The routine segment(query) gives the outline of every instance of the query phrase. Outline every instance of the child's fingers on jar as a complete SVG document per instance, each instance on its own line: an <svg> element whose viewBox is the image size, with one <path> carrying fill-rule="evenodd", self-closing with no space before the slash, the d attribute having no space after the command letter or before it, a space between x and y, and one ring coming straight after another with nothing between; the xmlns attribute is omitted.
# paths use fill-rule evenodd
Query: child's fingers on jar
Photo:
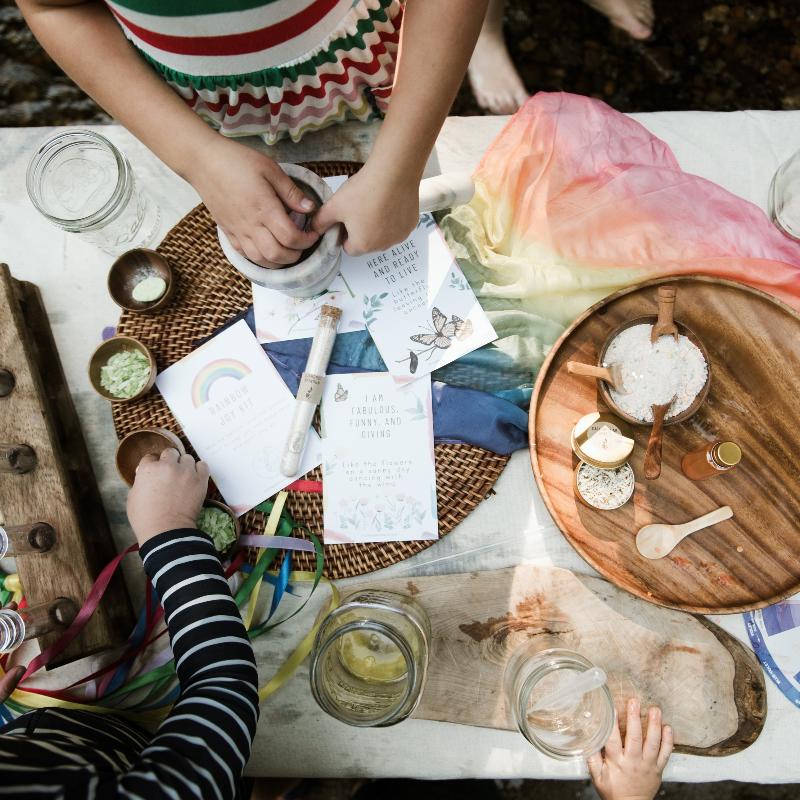
<svg viewBox="0 0 800 800"><path fill-rule="evenodd" d="M618 718L615 716L614 723L611 734L606 742L604 746L605 755L612 760L616 760L621 756L623 748Z"/></svg>
<svg viewBox="0 0 800 800"><path fill-rule="evenodd" d="M640 755L642 747L642 731L640 713L640 704L638 699L633 698L628 701L627 708L627 718L624 750L626 755Z"/></svg>
<svg viewBox="0 0 800 800"><path fill-rule="evenodd" d="M673 749L673 740L674 736L672 727L668 725L664 725L661 732L661 742L658 756L656 764L660 771L664 769L669 759Z"/></svg>
<svg viewBox="0 0 800 800"><path fill-rule="evenodd" d="M647 727L644 741L643 752L644 758L654 761L656 760L659 752L661 741L661 710L657 707L652 707L648 710L647 723Z"/></svg>
<svg viewBox="0 0 800 800"><path fill-rule="evenodd" d="M598 752L594 754L587 759L587 765L590 777L595 784L599 782L602 774L603 760L602 754Z"/></svg>

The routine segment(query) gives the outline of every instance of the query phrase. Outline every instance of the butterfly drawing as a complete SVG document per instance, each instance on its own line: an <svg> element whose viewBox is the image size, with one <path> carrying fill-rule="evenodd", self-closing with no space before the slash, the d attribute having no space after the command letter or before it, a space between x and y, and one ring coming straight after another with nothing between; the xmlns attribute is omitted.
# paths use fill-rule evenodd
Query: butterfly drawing
<svg viewBox="0 0 800 800"><path fill-rule="evenodd" d="M334 397L335 402L341 402L345 401L348 397L349 391L342 387L341 383L337 383L337 388L335 392Z"/></svg>
<svg viewBox="0 0 800 800"><path fill-rule="evenodd" d="M454 338L461 340L466 338L472 333L473 323L469 320L465 321L453 314L448 323L446 315L441 312L439 308L433 306L432 313L432 322L435 329L433 333L414 334L409 338L417 343L442 349L449 348Z"/></svg>
<svg viewBox="0 0 800 800"><path fill-rule="evenodd" d="M410 336L411 341L420 344L425 345L427 349L417 351L409 350L409 356L396 362L397 363L409 362L409 373L415 374L419 364L419 357L427 353L427 361L439 350L444 350L451 346L453 339L463 340L469 337L473 331L473 324L471 320L464 320L455 315L451 315L450 320L447 320L447 315L441 312L439 308L433 306L432 313L433 332L417 334Z"/></svg>

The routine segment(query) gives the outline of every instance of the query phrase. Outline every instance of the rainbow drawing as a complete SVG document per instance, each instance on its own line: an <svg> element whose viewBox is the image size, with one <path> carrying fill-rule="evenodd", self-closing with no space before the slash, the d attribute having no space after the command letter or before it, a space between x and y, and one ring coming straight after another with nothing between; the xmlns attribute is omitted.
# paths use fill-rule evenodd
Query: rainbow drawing
<svg viewBox="0 0 800 800"><path fill-rule="evenodd" d="M193 407L198 408L209 401L211 388L216 382L222 379L230 379L241 380L251 373L251 369L246 364L236 359L227 358L215 360L207 364L194 378L191 391Z"/></svg>

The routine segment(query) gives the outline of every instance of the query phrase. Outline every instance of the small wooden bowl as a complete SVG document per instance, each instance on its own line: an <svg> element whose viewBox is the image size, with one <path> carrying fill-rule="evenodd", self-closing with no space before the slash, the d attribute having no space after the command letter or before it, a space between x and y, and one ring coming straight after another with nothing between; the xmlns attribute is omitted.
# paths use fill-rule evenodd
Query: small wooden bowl
<svg viewBox="0 0 800 800"><path fill-rule="evenodd" d="M227 549L223 551L218 551L220 558L226 557L236 545L241 533L241 526L239 520L232 509L228 506L220 501L208 499L203 503L203 507L211 507L219 509L229 515L233 521L235 539Z"/></svg>
<svg viewBox="0 0 800 800"><path fill-rule="evenodd" d="M106 340L97 347L90 359L88 367L89 378L92 386L99 395L112 402L126 403L136 401L149 392L155 382L157 371L155 358L150 350L139 341L131 337L119 335ZM101 369L114 354L126 350L136 350L147 357L150 367L150 374L147 382L139 392L130 398L119 398L109 393L101 384Z"/></svg>
<svg viewBox="0 0 800 800"><path fill-rule="evenodd" d="M113 301L121 308L136 313L148 313L164 308L169 302L174 291L175 282L172 269L167 259L155 250L144 248L135 248L124 253L115 260L108 273L108 291ZM138 282L151 277L161 277L166 283L164 294L156 300L148 302L141 302L134 299L133 291Z"/></svg>
<svg viewBox="0 0 800 800"><path fill-rule="evenodd" d="M143 457L149 453L159 457L163 451L170 448L176 449L182 457L186 452L185 447L179 438L171 431L161 428L148 428L131 432L122 439L117 448L116 455L116 466L119 474L128 486L132 486L134 482L137 468Z"/></svg>
<svg viewBox="0 0 800 800"><path fill-rule="evenodd" d="M709 391L711 380L711 362L706 349L701 340L686 326L679 321L675 320L679 333L685 336L701 351L707 366L707 378L704 386L689 407L673 417L665 418L664 425L669 425L684 421L693 415L704 403ZM659 317L655 315L635 318L616 328L606 339L601 349L598 361L598 366L604 366L605 355L612 341L623 331L634 326L644 324L653 325ZM652 427L652 422L643 421L623 411L612 398L609 388L605 381L599 380L598 385L601 396L604 401L614 413L631 424L642 425Z"/></svg>

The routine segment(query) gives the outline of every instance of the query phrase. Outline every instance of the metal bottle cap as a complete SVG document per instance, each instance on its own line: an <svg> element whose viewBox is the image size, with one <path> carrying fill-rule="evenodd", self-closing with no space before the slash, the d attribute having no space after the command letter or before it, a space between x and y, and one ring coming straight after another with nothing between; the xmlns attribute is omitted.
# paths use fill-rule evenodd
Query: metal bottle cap
<svg viewBox="0 0 800 800"><path fill-rule="evenodd" d="M736 443L727 441L720 443L717 447L716 458L723 466L735 466L740 462L742 455L741 449Z"/></svg>

